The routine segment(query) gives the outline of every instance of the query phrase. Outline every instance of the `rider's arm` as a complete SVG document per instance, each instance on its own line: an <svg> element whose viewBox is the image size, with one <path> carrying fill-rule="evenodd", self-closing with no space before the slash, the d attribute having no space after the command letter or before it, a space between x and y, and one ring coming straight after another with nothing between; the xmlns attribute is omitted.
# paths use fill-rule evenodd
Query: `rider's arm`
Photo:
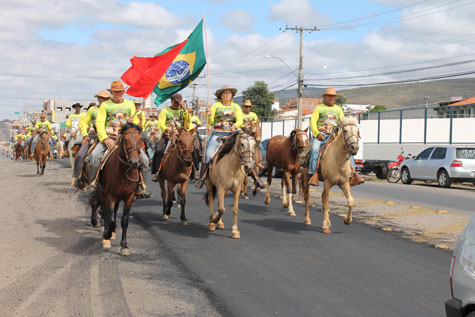
<svg viewBox="0 0 475 317"><path fill-rule="evenodd" d="M215 116L217 105L217 103L215 103L211 106L210 113L208 120L208 124L209 126L213 126L215 123Z"/></svg>
<svg viewBox="0 0 475 317"><path fill-rule="evenodd" d="M310 128L314 137L317 137L320 132L319 131L317 125L319 118L320 109L317 105L314 109L313 113L310 120Z"/></svg>
<svg viewBox="0 0 475 317"><path fill-rule="evenodd" d="M146 124L145 115L142 111L140 115L142 124L142 129L144 129Z"/></svg>
<svg viewBox="0 0 475 317"><path fill-rule="evenodd" d="M166 129L167 131L168 126L166 125L167 111L165 107L160 113L158 123L159 128L161 129L164 133Z"/></svg>
<svg viewBox="0 0 475 317"><path fill-rule="evenodd" d="M238 106L236 106L235 109L236 119L236 123L235 121L234 125L236 128L240 128L243 124L243 114L241 108Z"/></svg>
<svg viewBox="0 0 475 317"><path fill-rule="evenodd" d="M188 111L184 110L186 111L181 112L183 113L183 127L187 129L187 130L191 130L192 129L191 116Z"/></svg>
<svg viewBox="0 0 475 317"><path fill-rule="evenodd" d="M147 121L144 126L143 128L144 132L148 127L150 123L150 121Z"/></svg>
<svg viewBox="0 0 475 317"><path fill-rule="evenodd" d="M202 125L198 117L196 116L195 115L196 119L196 123L197 127L201 127Z"/></svg>
<svg viewBox="0 0 475 317"><path fill-rule="evenodd" d="M339 108L340 116L340 120L345 117L343 110L340 106Z"/></svg>
<svg viewBox="0 0 475 317"><path fill-rule="evenodd" d="M96 121L96 125L97 133L98 137L101 142L108 138L105 128L106 121L107 115L106 108L108 107L102 106L101 106L97 114Z"/></svg>
<svg viewBox="0 0 475 317"><path fill-rule="evenodd" d="M70 115L66 121L65 126L68 128L72 127L71 126L71 117Z"/></svg>
<svg viewBox="0 0 475 317"><path fill-rule="evenodd" d="M51 132L49 133L54 134L54 131L52 129L51 124L48 120L47 122L47 128L48 132Z"/></svg>
<svg viewBox="0 0 475 317"><path fill-rule="evenodd" d="M89 126L92 120L91 115L91 109L89 109L85 115L81 117L80 121L79 122L79 128L81 132L81 134L83 138L87 136L89 131Z"/></svg>

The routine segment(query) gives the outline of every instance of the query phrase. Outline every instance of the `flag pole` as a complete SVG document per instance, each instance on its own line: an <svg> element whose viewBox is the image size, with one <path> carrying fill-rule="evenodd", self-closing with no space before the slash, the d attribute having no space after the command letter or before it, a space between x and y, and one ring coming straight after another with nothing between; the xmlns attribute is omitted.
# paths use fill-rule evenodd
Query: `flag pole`
<svg viewBox="0 0 475 317"><path fill-rule="evenodd" d="M208 135L209 130L209 126L208 121L209 115L208 111L210 102L210 88L209 81L210 83L209 68L209 57L208 46L207 35L206 26L205 15L203 15L203 24L205 36L206 55L206 59L207 63L206 62L207 70L207 95L206 114L206 135Z"/></svg>

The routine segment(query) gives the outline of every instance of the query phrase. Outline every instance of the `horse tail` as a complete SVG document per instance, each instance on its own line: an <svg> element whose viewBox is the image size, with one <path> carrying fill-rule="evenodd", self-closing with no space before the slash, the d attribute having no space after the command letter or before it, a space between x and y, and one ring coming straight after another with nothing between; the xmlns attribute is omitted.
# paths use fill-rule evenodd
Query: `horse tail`
<svg viewBox="0 0 475 317"><path fill-rule="evenodd" d="M209 197L208 192L207 190L204 196L204 199L207 207L208 205L209 207L209 199L208 201ZM214 199L216 196L217 189L213 184L212 186L212 198Z"/></svg>

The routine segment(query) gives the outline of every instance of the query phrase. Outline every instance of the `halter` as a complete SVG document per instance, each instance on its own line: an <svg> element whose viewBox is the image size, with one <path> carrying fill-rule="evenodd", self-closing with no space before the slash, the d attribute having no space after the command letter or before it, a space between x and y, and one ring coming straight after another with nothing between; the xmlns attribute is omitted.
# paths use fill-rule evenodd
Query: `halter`
<svg viewBox="0 0 475 317"><path fill-rule="evenodd" d="M133 131L129 131L122 133L122 135L131 134L132 134L132 147L128 150L126 150L125 145L124 141L123 143L123 138L121 138L120 143L121 141L123 151L125 155L126 159L126 161L125 161L121 158L120 153L119 153L118 157L121 163L128 167L128 168L125 173L125 174L129 180L135 182L139 181L139 176L137 176L137 179L132 179L132 178L128 176L128 172L133 169L137 169L139 168L134 168L129 162L129 153L135 150L135 151L140 152L140 149L137 148L136 142L135 133L140 133L139 131L135 130Z"/></svg>
<svg viewBox="0 0 475 317"><path fill-rule="evenodd" d="M353 123L349 123L344 125L339 124L338 127L339 128L341 129L343 134L342 137L344 141L345 146L346 144L347 151L341 150L345 153L348 153L349 155L349 147L353 144L358 144L358 140L360 137L358 132L358 135L350 135L349 137L345 137L343 132L343 128L347 126L355 126L357 129L357 125ZM349 138L350 139L354 137L356 137L356 141L355 141L348 143Z"/></svg>
<svg viewBox="0 0 475 317"><path fill-rule="evenodd" d="M237 153L233 147L233 152L235 152L241 159L241 166L242 166L247 163L252 163L253 161L253 152L250 146L248 152L247 150L243 153ZM249 139L248 140L252 138L253 137L247 134L242 134L238 136L241 138Z"/></svg>
<svg viewBox="0 0 475 317"><path fill-rule="evenodd" d="M303 131L299 131L297 132L296 132L293 138L292 143L292 147L296 150L298 151L296 152L300 152L299 149L300 148L297 144L297 136L300 134L305 135L305 138L306 136L308 140L308 138L307 133ZM305 146L300 147L303 148L305 148Z"/></svg>

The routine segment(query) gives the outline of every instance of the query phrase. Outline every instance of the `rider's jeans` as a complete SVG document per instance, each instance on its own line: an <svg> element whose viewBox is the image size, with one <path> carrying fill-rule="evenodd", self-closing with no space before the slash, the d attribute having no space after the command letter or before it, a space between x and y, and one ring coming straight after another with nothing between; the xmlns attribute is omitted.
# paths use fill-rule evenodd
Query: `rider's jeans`
<svg viewBox="0 0 475 317"><path fill-rule="evenodd" d="M207 163L208 164L220 145L221 145L222 141L216 140L221 137L225 137L233 133L231 132L233 131L218 131L214 130L208 137L207 142L206 152L205 159L205 163Z"/></svg>
<svg viewBox="0 0 475 317"><path fill-rule="evenodd" d="M31 148L32 152L34 151L36 144L40 136L40 134L36 134L32 142ZM51 138L49 138L49 144L51 153L53 153L53 142Z"/></svg>
<svg viewBox="0 0 475 317"><path fill-rule="evenodd" d="M90 165L96 167L98 167L103 156L107 149L106 145L104 143L100 142L99 142L91 153L90 158ZM140 160L145 168L149 166L149 160L147 156L143 151L144 150L140 150L139 154Z"/></svg>
<svg viewBox="0 0 475 317"><path fill-rule="evenodd" d="M81 171L84 165L84 161L90 146L89 142L87 145L81 145L81 147L77 154L76 159L74 163L74 169L73 176L74 178L78 178Z"/></svg>

